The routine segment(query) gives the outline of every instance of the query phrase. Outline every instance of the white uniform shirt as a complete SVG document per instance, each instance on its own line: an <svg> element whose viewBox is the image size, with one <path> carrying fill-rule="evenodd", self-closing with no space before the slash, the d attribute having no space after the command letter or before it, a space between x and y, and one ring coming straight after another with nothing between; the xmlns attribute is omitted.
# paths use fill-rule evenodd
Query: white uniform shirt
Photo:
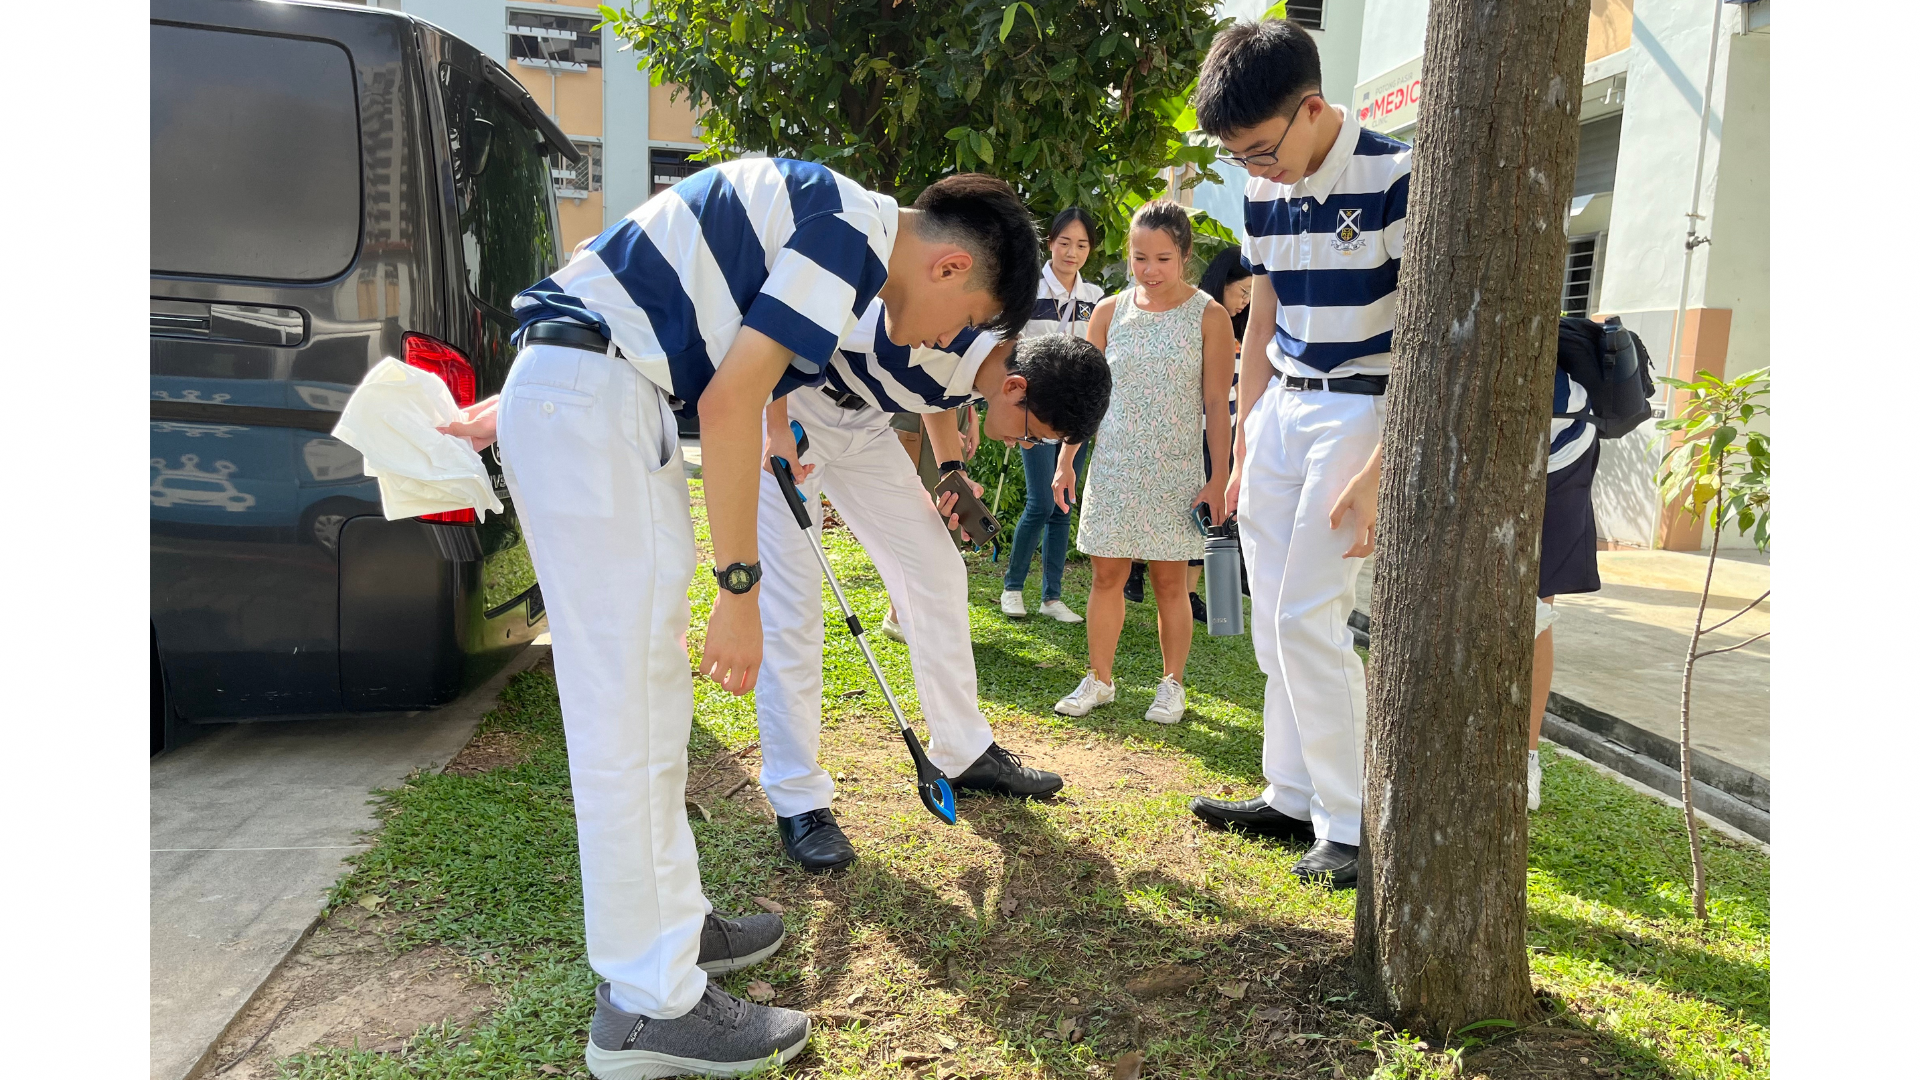
<svg viewBox="0 0 1920 1080"><path fill-rule="evenodd" d="M1078 276L1071 291L1061 284L1048 261L1044 266L1034 311L1024 330L1024 335L1065 334L1085 340L1094 306L1105 296L1099 286L1091 282L1083 275Z"/></svg>

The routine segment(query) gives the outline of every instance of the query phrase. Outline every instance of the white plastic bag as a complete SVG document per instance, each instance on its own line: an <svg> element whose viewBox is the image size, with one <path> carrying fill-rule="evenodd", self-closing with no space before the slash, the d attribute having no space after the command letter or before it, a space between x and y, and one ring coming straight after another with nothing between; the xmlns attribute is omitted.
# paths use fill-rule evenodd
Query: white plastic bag
<svg viewBox="0 0 1920 1080"><path fill-rule="evenodd" d="M378 479L385 518L393 520L464 509L501 513L505 508L495 495L489 473L467 439L441 433L435 429L463 417L446 384L431 373L388 357L372 368L348 400L332 435L362 453L364 474Z"/></svg>

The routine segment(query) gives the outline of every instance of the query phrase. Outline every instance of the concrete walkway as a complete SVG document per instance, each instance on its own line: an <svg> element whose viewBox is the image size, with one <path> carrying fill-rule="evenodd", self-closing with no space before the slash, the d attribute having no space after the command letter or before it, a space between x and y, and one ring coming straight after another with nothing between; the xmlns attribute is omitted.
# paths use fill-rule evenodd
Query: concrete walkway
<svg viewBox="0 0 1920 1080"><path fill-rule="evenodd" d="M1600 551L1601 592L1560 598L1560 616L1554 625L1556 667L1553 686L1555 693L1676 741L1679 737L1682 670L1707 562L1705 554L1662 551ZM1770 775L1770 651L1766 638L1740 651L1699 660L1694 679L1694 746L1764 778ZM1706 622L1709 626L1731 615L1771 587L1767 557L1748 550L1723 551L1716 565ZM1769 603L1764 603L1703 641L1703 649L1730 646L1769 629ZM1362 571L1360 608L1371 614L1372 561Z"/></svg>
<svg viewBox="0 0 1920 1080"><path fill-rule="evenodd" d="M156 1080L180 1080L195 1073L218 1037L316 921L330 889L346 870L345 857L368 846L365 834L377 824L368 796L372 790L396 785L415 769L438 770L459 752L510 676L537 661L547 649L530 646L488 684L447 707L413 716L242 724L222 727L154 761L151 768L151 1076Z"/></svg>

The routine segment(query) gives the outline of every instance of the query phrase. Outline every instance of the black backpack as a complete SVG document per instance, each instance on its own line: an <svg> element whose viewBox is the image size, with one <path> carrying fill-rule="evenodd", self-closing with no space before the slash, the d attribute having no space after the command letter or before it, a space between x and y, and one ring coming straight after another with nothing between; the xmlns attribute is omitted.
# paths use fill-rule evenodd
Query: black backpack
<svg viewBox="0 0 1920 1080"><path fill-rule="evenodd" d="M1578 413L1554 413L1556 418L1581 419L1593 425L1601 439L1618 439L1652 417L1655 385L1648 351L1638 335L1624 328L1616 316L1600 324L1584 318L1562 317L1559 322L1557 365L1587 391L1587 406Z"/></svg>

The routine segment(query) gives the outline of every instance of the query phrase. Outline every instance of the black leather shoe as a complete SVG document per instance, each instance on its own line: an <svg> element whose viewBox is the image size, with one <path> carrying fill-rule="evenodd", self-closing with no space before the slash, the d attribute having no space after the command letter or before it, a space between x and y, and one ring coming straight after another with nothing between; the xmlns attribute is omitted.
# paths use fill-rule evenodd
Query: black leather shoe
<svg viewBox="0 0 1920 1080"><path fill-rule="evenodd" d="M1358 846L1317 839L1304 857L1292 867L1292 872L1305 881L1321 884L1336 890L1355 888L1357 881L1357 865Z"/></svg>
<svg viewBox="0 0 1920 1080"><path fill-rule="evenodd" d="M951 786L957 790L974 791L1021 798L1039 798L1049 796L1061 789L1064 780L1057 774L1025 766L1020 757L994 743L960 776L951 778Z"/></svg>
<svg viewBox="0 0 1920 1080"><path fill-rule="evenodd" d="M1196 593L1189 592L1190 605L1195 622L1204 626L1208 623L1208 612L1206 602Z"/></svg>
<svg viewBox="0 0 1920 1080"><path fill-rule="evenodd" d="M1230 801L1198 797L1191 802L1191 811L1204 822L1217 828L1233 828L1252 833L1288 840L1311 843L1315 837L1312 821L1292 817L1275 810L1261 798L1239 801Z"/></svg>
<svg viewBox="0 0 1920 1080"><path fill-rule="evenodd" d="M830 809L822 808L791 817L777 817L777 825L786 855L808 871L823 873L849 866L856 858L855 852Z"/></svg>
<svg viewBox="0 0 1920 1080"><path fill-rule="evenodd" d="M1123 588L1123 596L1128 602L1139 603L1144 602L1144 580L1146 568L1145 563L1133 562L1131 567L1129 576Z"/></svg>

